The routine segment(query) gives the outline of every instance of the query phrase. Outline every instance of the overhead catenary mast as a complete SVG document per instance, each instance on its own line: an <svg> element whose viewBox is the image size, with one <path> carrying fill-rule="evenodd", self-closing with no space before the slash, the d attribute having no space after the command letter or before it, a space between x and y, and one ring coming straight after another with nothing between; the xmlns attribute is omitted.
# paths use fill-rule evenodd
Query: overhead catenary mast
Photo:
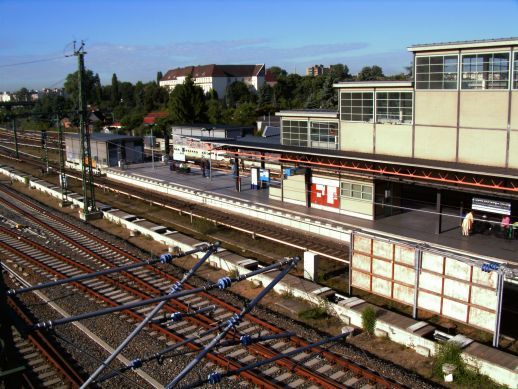
<svg viewBox="0 0 518 389"><path fill-rule="evenodd" d="M81 43L80 47L76 50L74 42L74 55L78 57L78 105L80 120L80 146L82 177L83 201L83 209L80 215L83 220L89 220L102 217L102 215L96 207L95 194L92 166L93 162L91 155L90 138L87 126L87 106L84 82L84 75L85 71L84 64L84 56L86 53L84 50L84 42Z"/></svg>

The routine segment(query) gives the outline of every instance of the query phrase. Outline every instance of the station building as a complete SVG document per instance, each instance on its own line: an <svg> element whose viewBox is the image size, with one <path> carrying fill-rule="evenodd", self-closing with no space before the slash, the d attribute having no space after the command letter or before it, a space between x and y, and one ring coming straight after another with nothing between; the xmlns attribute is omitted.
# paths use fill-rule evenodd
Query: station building
<svg viewBox="0 0 518 389"><path fill-rule="evenodd" d="M144 151L143 138L123 135L100 133L92 133L90 136L90 144L93 163L92 167L99 169L119 166L121 162L125 164L140 163L144 161ZM79 134L68 134L65 137L66 157L68 164L80 164L81 156L81 144Z"/></svg>
<svg viewBox="0 0 518 389"><path fill-rule="evenodd" d="M505 214L517 215L518 175L518 38L501 39L417 45L407 48L414 56L414 81L341 82L334 85L339 97L338 111L303 110L280 111L276 114L281 120L281 144L263 147L264 152L278 151L278 162L289 168L280 188L270 188L271 198L369 219L379 218L431 204L439 216L447 206L459 214L463 209L479 207L495 219ZM441 230L441 221L438 215L437 231Z"/></svg>

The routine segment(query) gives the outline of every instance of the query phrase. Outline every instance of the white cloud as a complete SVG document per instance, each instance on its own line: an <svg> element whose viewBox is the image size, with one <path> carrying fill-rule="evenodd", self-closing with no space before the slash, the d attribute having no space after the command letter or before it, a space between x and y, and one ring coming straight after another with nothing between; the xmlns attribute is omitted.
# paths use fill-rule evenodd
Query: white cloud
<svg viewBox="0 0 518 389"><path fill-rule="evenodd" d="M307 66L314 63L330 64L335 63L346 63L352 71L358 71L362 66L376 64L382 66L386 73L399 72L411 59L403 59L402 53L408 56L404 51L393 53L365 54L369 44L361 42L350 42L315 45L305 45L287 48L277 47L265 39L254 39L252 40L237 40L198 42L182 42L165 45L125 45L102 42L92 43L87 42L85 59L86 67L100 74L103 84L111 82L111 74L116 73L119 79L133 82L138 80L147 81L154 79L157 71L166 71L172 68L190 65L197 65L215 63L264 63L268 66L278 65L291 72L296 67L300 72ZM0 90L15 90L21 87L40 88L54 84L65 78L67 74L76 70L76 62L70 57L62 60L1 68L3 76L0 82ZM33 61L39 58L29 56L8 57L0 56L0 67L4 64ZM62 55L60 53L49 53L45 58Z"/></svg>

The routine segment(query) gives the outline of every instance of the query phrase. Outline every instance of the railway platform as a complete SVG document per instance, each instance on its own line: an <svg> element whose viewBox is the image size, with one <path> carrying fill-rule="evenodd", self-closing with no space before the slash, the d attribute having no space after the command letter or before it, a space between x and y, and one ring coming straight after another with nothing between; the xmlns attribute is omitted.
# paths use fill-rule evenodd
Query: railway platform
<svg viewBox="0 0 518 389"><path fill-rule="evenodd" d="M405 212L376 220L368 220L299 205L291 204L270 199L268 195L268 189L251 189L251 181L248 175L241 175L241 191L237 192L235 179L229 171L213 170L211 178L203 176L201 170L192 166L190 174L181 174L175 171L170 171L167 165L156 163L154 169L149 162L145 164L129 165L122 171L126 174L138 178L147 178L169 184L181 185L199 192L207 192L281 211L286 211L317 223L335 223L349 229L360 228L409 238L428 243L444 246L454 250L459 250L512 262L518 263L518 239L509 239L497 231L490 235L476 233L469 236L462 236L460 226L461 218L457 215L452 213L443 215L442 230L440 234L435 234L436 220L435 207L431 206ZM112 170L121 172L121 168Z"/></svg>

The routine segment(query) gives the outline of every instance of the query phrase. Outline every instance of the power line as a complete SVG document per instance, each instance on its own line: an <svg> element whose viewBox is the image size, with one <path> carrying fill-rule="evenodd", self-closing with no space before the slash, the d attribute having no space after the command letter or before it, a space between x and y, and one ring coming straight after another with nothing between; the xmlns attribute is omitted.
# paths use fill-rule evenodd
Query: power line
<svg viewBox="0 0 518 389"><path fill-rule="evenodd" d="M38 63L53 61L59 59L66 58L66 56L58 56L60 57L55 57L44 59L35 60L31 61L8 64L0 65L0 68L11 67L24 65Z"/></svg>

